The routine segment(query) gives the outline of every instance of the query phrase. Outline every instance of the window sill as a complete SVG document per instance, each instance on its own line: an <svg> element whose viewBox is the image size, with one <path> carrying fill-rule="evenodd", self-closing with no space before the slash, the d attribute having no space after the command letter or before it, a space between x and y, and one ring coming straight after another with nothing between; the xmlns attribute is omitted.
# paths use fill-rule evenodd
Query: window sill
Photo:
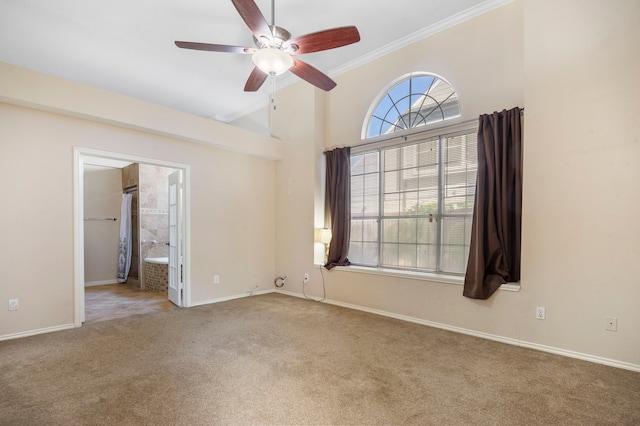
<svg viewBox="0 0 640 426"><path fill-rule="evenodd" d="M337 266L333 270L353 273L357 273L395 277L440 283L459 285L464 285L464 276L459 276L420 272L406 271L391 269L365 267L352 265L350 266ZM520 291L520 282L514 283L506 283L501 286L499 290L518 292ZM315 265L320 269L323 265Z"/></svg>

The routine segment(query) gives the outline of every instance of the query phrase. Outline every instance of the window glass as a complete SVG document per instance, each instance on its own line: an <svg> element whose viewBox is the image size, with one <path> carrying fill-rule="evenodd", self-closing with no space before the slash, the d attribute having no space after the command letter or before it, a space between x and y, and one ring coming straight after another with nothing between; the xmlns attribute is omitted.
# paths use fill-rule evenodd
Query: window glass
<svg viewBox="0 0 640 426"><path fill-rule="evenodd" d="M379 96L372 113L368 118L365 127L364 137L369 138L417 127L459 116L460 110L457 95L452 86L442 78L426 73L413 74L397 83L388 91Z"/></svg>
<svg viewBox="0 0 640 426"><path fill-rule="evenodd" d="M465 271L469 250L477 168L476 131L471 131L422 139L415 142L381 147L367 152L354 154L351 158L351 235L349 257L353 264L365 266L393 268L462 275Z"/></svg>

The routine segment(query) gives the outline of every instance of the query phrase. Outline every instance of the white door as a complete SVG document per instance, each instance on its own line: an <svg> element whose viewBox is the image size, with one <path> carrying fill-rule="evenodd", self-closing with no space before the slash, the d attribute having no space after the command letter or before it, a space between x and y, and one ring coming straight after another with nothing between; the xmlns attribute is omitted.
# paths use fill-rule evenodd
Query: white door
<svg viewBox="0 0 640 426"><path fill-rule="evenodd" d="M182 198L182 171L178 170L170 175L168 180L169 186L169 278L168 299L177 306L183 306L183 247L184 227Z"/></svg>

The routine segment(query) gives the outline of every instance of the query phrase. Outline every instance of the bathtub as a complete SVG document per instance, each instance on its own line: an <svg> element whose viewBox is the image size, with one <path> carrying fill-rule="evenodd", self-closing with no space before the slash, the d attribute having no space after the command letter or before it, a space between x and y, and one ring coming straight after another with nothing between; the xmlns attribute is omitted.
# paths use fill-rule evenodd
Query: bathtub
<svg viewBox="0 0 640 426"><path fill-rule="evenodd" d="M164 292L168 290L168 257L150 257L148 258L144 258L143 267L143 273L142 288L147 291Z"/></svg>
<svg viewBox="0 0 640 426"><path fill-rule="evenodd" d="M168 265L168 257L156 257L152 258L144 258L144 262L146 262L156 264L164 264Z"/></svg>

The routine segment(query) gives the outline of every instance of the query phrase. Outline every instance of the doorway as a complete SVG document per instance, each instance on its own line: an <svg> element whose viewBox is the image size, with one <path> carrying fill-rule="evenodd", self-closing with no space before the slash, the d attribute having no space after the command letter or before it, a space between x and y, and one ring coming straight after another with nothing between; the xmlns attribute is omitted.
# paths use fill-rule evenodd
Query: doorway
<svg viewBox="0 0 640 426"><path fill-rule="evenodd" d="M189 257L188 255L190 230L188 209L189 199L190 170L188 165L122 154L75 147L74 152L74 227L75 231L74 240L74 290L75 296L74 311L74 324L80 327L85 320L85 241L84 215L85 202L84 179L85 167L89 164L99 164L107 167L122 168L134 163L172 169L180 176L180 191L176 192L181 208L178 212L180 216L174 219L180 226L179 241L173 242L180 247L180 256L173 256L174 261L181 264L172 266L180 271L179 281L174 283L174 289L180 292L180 298L171 300L178 306L185 307L190 305Z"/></svg>

